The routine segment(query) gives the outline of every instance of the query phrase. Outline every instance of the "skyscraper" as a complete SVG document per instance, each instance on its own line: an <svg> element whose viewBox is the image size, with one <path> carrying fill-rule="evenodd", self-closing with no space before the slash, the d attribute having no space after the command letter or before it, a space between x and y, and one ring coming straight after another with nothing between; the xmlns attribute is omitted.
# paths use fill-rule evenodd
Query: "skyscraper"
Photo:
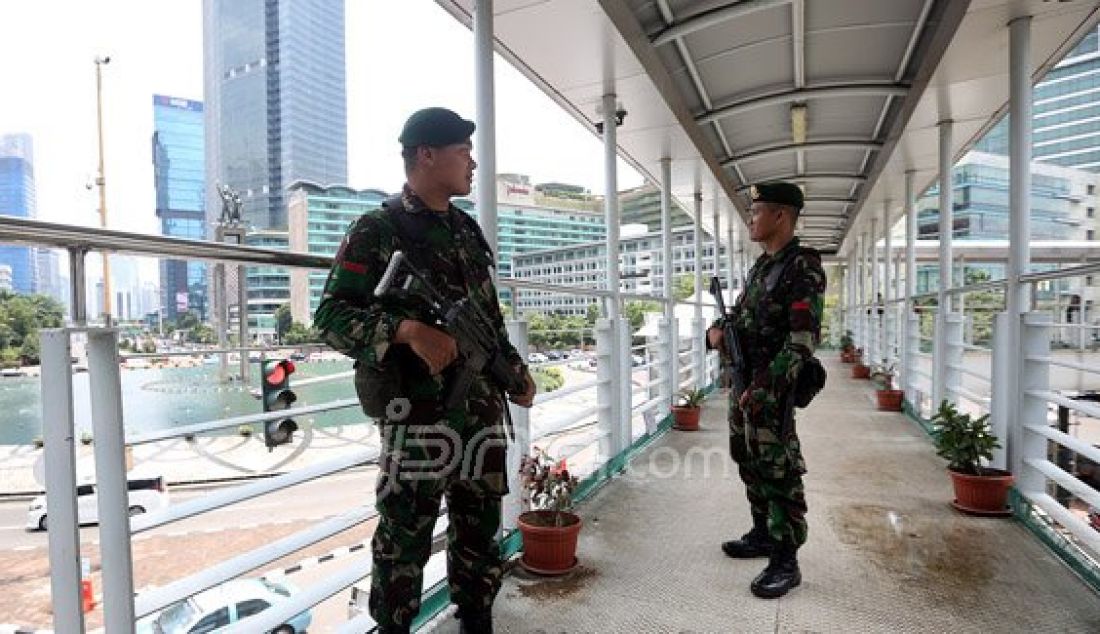
<svg viewBox="0 0 1100 634"><path fill-rule="evenodd" d="M28 218L35 218L37 213L33 167L33 147L31 135L26 134L0 135L0 215ZM10 266L12 290L17 293L36 293L38 264L35 248L18 246L0 246L0 265Z"/></svg>
<svg viewBox="0 0 1100 634"><path fill-rule="evenodd" d="M344 0L204 0L204 85L206 109L206 193L208 218L215 219L222 208L214 184L222 183L241 193L243 221L256 230L287 230L286 187L298 180L327 184L347 182L347 168Z"/></svg>
<svg viewBox="0 0 1100 634"><path fill-rule="evenodd" d="M154 126L153 141L153 156L156 197L156 211L164 235L198 239L207 239L203 164L204 158L204 131L203 106L200 102L154 94L153 101ZM205 264L196 261L160 260L161 305L166 319L175 320L181 313L195 312L201 321L206 318L208 289Z"/></svg>

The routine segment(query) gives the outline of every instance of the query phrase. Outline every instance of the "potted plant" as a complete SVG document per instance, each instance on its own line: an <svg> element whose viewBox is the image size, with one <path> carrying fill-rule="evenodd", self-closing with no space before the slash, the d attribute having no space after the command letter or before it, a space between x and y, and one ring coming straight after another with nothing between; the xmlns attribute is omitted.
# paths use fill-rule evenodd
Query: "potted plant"
<svg viewBox="0 0 1100 634"><path fill-rule="evenodd" d="M858 347L854 353L853 360L854 364L852 370L852 377L856 379L869 379L871 376L871 368L862 362L863 350Z"/></svg>
<svg viewBox="0 0 1100 634"><path fill-rule="evenodd" d="M955 498L952 504L957 509L966 513L987 516L1005 516L1011 514L1006 508L1007 493L1014 480L1012 474L1006 471L982 466L982 461L992 459L993 450L1000 447L999 441L990 431L987 414L975 419L969 414L960 413L953 404L944 399L932 420L934 440L937 454L948 461L948 471L954 484Z"/></svg>
<svg viewBox="0 0 1100 634"><path fill-rule="evenodd" d="M841 361L844 363L854 363L854 349L855 351L854 341L851 330L847 330L840 340L841 348Z"/></svg>
<svg viewBox="0 0 1100 634"><path fill-rule="evenodd" d="M552 575L563 574L573 569L577 564L576 554L577 540L582 524L581 518L572 512L573 501L572 496L578 485L577 479L570 475L564 460L556 462L544 451L535 446L532 453L521 460L520 471L523 504L528 510L519 515L517 522L523 538L524 550L521 562L526 569L539 574Z"/></svg>
<svg viewBox="0 0 1100 634"><path fill-rule="evenodd" d="M699 429L699 423L701 412L701 405L706 395L704 391L699 389L684 389L679 393L677 404L672 407L675 429L687 431L695 431Z"/></svg>
<svg viewBox="0 0 1100 634"><path fill-rule="evenodd" d="M878 409L882 411L902 411L902 404L904 392L895 388L896 371L894 364L887 364L885 361L871 372L871 379L876 383L877 389L876 393L878 404Z"/></svg>

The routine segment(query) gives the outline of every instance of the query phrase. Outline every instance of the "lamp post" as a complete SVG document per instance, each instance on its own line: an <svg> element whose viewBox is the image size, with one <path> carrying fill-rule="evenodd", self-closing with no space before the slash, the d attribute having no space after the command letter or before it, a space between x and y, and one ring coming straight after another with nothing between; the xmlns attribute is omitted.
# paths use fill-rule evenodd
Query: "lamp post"
<svg viewBox="0 0 1100 634"><path fill-rule="evenodd" d="M102 67L110 62L110 56L96 56L94 60L96 71L97 125L98 133L98 172L96 181L99 191L99 203L100 223L103 228L107 228L107 211L104 160L102 101ZM102 258L103 278L103 304L104 320L106 324L110 326L112 311L111 306L111 289L109 255L104 250L101 254Z"/></svg>

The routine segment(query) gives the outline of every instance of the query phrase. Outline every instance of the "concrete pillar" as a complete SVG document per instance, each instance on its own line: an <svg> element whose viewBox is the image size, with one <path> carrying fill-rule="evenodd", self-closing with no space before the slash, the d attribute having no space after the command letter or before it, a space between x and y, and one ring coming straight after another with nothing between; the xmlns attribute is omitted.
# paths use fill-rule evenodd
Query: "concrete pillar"
<svg viewBox="0 0 1100 634"><path fill-rule="evenodd" d="M934 342L933 407L938 408L940 403L946 396L944 388L947 370L946 319L950 310L950 298L946 293L952 284L952 249L953 209L952 158L951 154L952 132L952 121L947 120L939 122L939 204L940 208L939 229L939 278L938 301Z"/></svg>
<svg viewBox="0 0 1100 634"><path fill-rule="evenodd" d="M475 0L474 5L473 34L474 38L476 111L475 150L478 166L476 173L477 183L477 201L478 221L493 253L498 254L498 228L496 186L495 94L494 77L494 41L493 0Z"/></svg>

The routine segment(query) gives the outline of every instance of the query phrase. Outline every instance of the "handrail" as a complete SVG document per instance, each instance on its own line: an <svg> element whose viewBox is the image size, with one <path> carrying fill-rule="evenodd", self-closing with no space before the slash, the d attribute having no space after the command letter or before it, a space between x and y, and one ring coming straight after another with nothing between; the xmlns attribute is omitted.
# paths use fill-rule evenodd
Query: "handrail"
<svg viewBox="0 0 1100 634"><path fill-rule="evenodd" d="M131 446L149 443L194 434L234 427L240 425L258 423L351 407L359 407L361 402L356 398L349 398L316 405L306 406L277 411L220 419L189 425L139 434L128 439L127 444Z"/></svg>

